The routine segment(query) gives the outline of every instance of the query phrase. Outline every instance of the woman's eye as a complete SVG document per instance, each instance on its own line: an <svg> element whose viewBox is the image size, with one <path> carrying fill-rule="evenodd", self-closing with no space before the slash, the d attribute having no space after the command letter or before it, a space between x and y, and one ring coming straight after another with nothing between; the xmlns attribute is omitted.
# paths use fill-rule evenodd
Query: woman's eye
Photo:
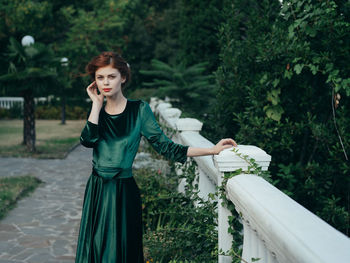
<svg viewBox="0 0 350 263"><path fill-rule="evenodd" d="M102 80L104 78L102 77L97 77L98 80Z"/></svg>
<svg viewBox="0 0 350 263"><path fill-rule="evenodd" d="M114 79L116 77L114 76L109 76L110 79Z"/></svg>

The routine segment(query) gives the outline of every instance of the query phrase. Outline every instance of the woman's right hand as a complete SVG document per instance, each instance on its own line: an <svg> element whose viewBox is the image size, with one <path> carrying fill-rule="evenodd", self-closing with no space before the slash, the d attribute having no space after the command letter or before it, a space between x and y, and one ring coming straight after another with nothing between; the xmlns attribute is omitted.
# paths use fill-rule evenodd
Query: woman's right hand
<svg viewBox="0 0 350 263"><path fill-rule="evenodd" d="M104 96L101 92L98 96L97 89L97 85L95 81L93 81L86 89L89 96L93 103L98 104L100 106L102 106L104 100Z"/></svg>

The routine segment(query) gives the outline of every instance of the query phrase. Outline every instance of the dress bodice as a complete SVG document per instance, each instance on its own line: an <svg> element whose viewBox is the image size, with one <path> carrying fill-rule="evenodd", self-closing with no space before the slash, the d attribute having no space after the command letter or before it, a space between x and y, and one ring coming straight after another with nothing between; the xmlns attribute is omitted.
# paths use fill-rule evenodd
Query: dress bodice
<svg viewBox="0 0 350 263"><path fill-rule="evenodd" d="M189 146L178 144L174 142L166 136L160 128L152 111L148 103L142 100L127 99L125 110L118 114L108 114L105 110L105 104L101 109L99 116L99 123L95 124L87 120L86 124L81 133L80 140L82 145L89 148L93 148L93 161L92 159L93 169L102 177L112 177L121 171L126 170L131 170L132 165L140 144L141 136L144 136L156 151L169 159L183 163L187 160L187 151Z"/></svg>

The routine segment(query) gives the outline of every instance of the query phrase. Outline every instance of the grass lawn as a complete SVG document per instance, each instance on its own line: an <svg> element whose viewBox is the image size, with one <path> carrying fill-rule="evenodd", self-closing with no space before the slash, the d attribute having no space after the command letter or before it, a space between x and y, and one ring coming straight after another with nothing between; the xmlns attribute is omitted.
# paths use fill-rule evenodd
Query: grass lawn
<svg viewBox="0 0 350 263"><path fill-rule="evenodd" d="M39 186L42 181L32 176L26 175L28 176L8 177L0 177L0 220L4 217L8 211L15 207L17 200L28 195L30 193L34 191L37 186Z"/></svg>
<svg viewBox="0 0 350 263"><path fill-rule="evenodd" d="M26 151L26 147L21 144L23 137L23 120L0 120L0 157L20 157L43 158L64 158L67 152L73 147L79 143L79 137L86 122L86 120L67 120L65 125L62 125L60 120L35 120L36 134L36 145L37 153L30 153Z"/></svg>

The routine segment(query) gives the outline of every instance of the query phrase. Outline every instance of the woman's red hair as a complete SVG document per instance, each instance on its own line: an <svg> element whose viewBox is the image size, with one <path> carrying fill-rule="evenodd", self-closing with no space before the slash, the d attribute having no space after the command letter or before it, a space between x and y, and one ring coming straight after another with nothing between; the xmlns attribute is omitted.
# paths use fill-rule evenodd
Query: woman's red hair
<svg viewBox="0 0 350 263"><path fill-rule="evenodd" d="M86 69L87 74L91 76L92 80L95 80L95 73L100 67L104 67L110 65L114 68L118 69L123 79L124 78L125 78L125 82L121 84L122 88L124 88L127 83L130 82L131 78L131 73L129 65L120 55L113 52L103 52L97 56L93 57L91 61L87 64Z"/></svg>

